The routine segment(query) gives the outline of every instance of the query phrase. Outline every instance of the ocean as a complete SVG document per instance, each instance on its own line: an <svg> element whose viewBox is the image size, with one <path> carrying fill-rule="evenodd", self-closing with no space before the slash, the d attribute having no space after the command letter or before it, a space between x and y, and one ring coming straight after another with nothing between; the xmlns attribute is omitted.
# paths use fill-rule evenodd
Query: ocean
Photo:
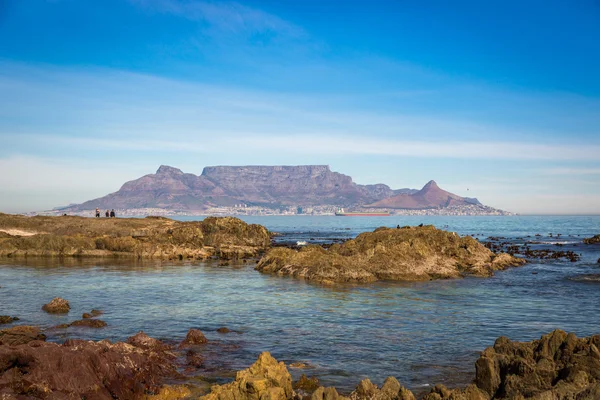
<svg viewBox="0 0 600 400"><path fill-rule="evenodd" d="M565 259L533 260L524 266L499 272L493 277L411 283L383 282L361 285L324 286L290 278L266 275L254 271L254 264L236 263L220 267L217 262L144 262L105 260L0 260L0 314L20 317L18 323L50 327L78 319L93 308L105 310L101 318L109 324L103 329L77 328L47 330L49 340L61 342L68 338L123 340L141 330L151 336L174 343L182 339L189 328L200 328L209 340L204 352L205 368L197 372L207 382L224 382L232 379L235 371L250 366L261 351L268 351L280 361L303 364L303 368L289 368L295 379L301 374L318 377L325 386L334 386L347 394L366 376L379 386L387 376L395 376L404 385L418 392L438 383L454 386L464 385L473 380L477 355L500 335L527 342L558 328L582 336L600 333L600 282L596 280L576 280L581 276L600 274L600 245L583 245L582 239L600 233L600 216L420 217L413 216L369 217L275 216L241 218L251 223L259 223L280 234L274 238L279 243L293 244L297 242L328 243L344 240L381 226L430 224L484 241L491 237L515 245L530 243L531 248L572 251L581 256L575 263ZM40 307L56 296L69 300L72 310L67 316L45 314ZM215 331L224 326L233 331L226 335Z"/></svg>

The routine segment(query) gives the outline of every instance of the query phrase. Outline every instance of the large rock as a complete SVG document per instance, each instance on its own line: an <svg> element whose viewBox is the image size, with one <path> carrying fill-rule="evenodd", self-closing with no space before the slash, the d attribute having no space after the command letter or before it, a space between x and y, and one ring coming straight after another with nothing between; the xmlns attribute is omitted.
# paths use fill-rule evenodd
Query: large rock
<svg viewBox="0 0 600 400"><path fill-rule="evenodd" d="M0 239L0 256L66 256L123 257L183 260L188 259L206 259L212 257L230 259L256 257L264 252L270 245L270 234L267 229L259 225L246 223L239 219L231 217L216 218L211 216L202 221L183 222L162 218L120 218L116 219L71 217L27 217L0 213L0 227L28 230L37 234L26 237L12 236Z"/></svg>
<svg viewBox="0 0 600 400"><path fill-rule="evenodd" d="M58 314L63 313L68 313L70 309L70 306L68 301L59 297L51 299L51 302L46 304L42 306L42 310L43 310L49 313L54 313Z"/></svg>
<svg viewBox="0 0 600 400"><path fill-rule="evenodd" d="M113 344L107 341L93 342L78 340L69 340L62 345L54 343L38 342L13 346L0 346L0 392L4 398L43 399L143 399L146 395L159 394L164 378L177 376L176 368L171 357L167 354L139 348L122 342Z"/></svg>
<svg viewBox="0 0 600 400"><path fill-rule="evenodd" d="M328 283L333 282L369 282L379 280L394 280L411 281L456 278L467 275L484 276L492 276L494 271L524 264L525 261L506 254L495 254L470 236L460 237L456 233L439 230L432 226L406 227L401 229L379 228L372 232L362 233L354 239L341 244L336 244L327 249L317 246L307 246L299 250L284 248L273 248L261 259L256 268L259 271L291 276Z"/></svg>
<svg viewBox="0 0 600 400"><path fill-rule="evenodd" d="M587 244L595 244L600 243L600 234L599 234L589 238L587 238L583 239L583 242Z"/></svg>
<svg viewBox="0 0 600 400"><path fill-rule="evenodd" d="M42 331L38 327L30 326L17 326L1 330L0 331L0 345L14 346L28 343L34 341L46 341L46 336L40 332Z"/></svg>
<svg viewBox="0 0 600 400"><path fill-rule="evenodd" d="M128 338L126 342L131 345L139 348L145 350L161 352L170 349L170 346L157 339L152 338L150 337L142 331L140 331L135 335Z"/></svg>
<svg viewBox="0 0 600 400"><path fill-rule="evenodd" d="M185 339L181 342L179 346L180 348L187 347L191 345L195 345L204 344L208 342L208 341L204 335L200 330L191 328L193 329L189 329L188 333L186 335Z"/></svg>
<svg viewBox="0 0 600 400"><path fill-rule="evenodd" d="M350 395L350 400L415 400L415 398L411 391L402 386L397 380L396 378L389 376L380 389L368 379L362 380L354 391Z"/></svg>
<svg viewBox="0 0 600 400"><path fill-rule="evenodd" d="M216 385L211 388L211 392L200 399L205 400L282 400L291 399L294 394L292 387L292 379L283 362L278 362L267 352L263 352L255 363L250 368L237 372L235 381L224 385Z"/></svg>
<svg viewBox="0 0 600 400"><path fill-rule="evenodd" d="M568 334L560 330L556 330L538 340L524 343L511 341L505 337L498 338L493 347L487 348L476 362L476 385L494 399L511 399L515 398L536 399L599 399L600 389L600 335L579 339L572 333Z"/></svg>

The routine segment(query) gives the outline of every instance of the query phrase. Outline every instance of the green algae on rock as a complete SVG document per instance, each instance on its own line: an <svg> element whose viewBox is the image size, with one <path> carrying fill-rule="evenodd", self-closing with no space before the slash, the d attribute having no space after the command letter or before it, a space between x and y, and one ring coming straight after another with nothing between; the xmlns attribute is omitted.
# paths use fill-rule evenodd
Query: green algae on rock
<svg viewBox="0 0 600 400"><path fill-rule="evenodd" d="M318 246L306 246L298 251L287 248L273 248L258 262L257 271L291 276L324 283L343 282L365 283L380 280L411 281L457 278L467 275L480 276L492 276L494 271L525 264L524 260L503 253L495 254L470 236L461 237L455 233L437 229L432 226L398 228L379 228L372 232L362 233L355 238L342 244L334 244L328 249Z"/></svg>
<svg viewBox="0 0 600 400"><path fill-rule="evenodd" d="M237 218L229 217L209 217L201 221L185 222L159 217L135 218L88 218L72 216L49 217L43 216L28 217L0 213L0 231L5 233L0 238L0 256L16 257L21 256L130 257L141 259L206 259L212 257L232 259L258 256L270 246L270 233L262 225L248 224Z"/></svg>

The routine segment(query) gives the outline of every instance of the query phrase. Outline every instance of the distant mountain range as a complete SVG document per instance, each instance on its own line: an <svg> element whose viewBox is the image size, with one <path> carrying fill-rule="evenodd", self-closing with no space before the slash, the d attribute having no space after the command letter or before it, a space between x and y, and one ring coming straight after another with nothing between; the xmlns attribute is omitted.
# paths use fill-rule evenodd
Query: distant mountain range
<svg viewBox="0 0 600 400"><path fill-rule="evenodd" d="M281 209L287 207L301 207L305 208L331 206L349 209L374 208L406 210L417 210L467 206L483 206L477 199L461 197L440 189L434 181L427 183L421 190L411 189L392 189L385 184L363 185L354 183L350 176L331 171L327 165L285 166L223 166L205 167L201 175L185 173L176 168L163 165L156 172L126 183L116 192L76 205L70 205L59 210L73 212L96 209L160 209L193 213L201 213L214 207L260 207L270 209Z"/></svg>

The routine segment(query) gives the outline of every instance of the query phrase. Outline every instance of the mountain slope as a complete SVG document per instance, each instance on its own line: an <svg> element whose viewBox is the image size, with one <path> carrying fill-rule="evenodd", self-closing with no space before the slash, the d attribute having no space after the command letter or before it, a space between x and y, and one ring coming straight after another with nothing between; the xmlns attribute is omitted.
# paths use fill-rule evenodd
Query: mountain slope
<svg viewBox="0 0 600 400"><path fill-rule="evenodd" d="M366 207L379 208L404 209L417 209L444 208L453 206L480 205L478 199L464 198L441 189L435 181L431 180L420 190L411 194L401 194L387 198L371 204Z"/></svg>

